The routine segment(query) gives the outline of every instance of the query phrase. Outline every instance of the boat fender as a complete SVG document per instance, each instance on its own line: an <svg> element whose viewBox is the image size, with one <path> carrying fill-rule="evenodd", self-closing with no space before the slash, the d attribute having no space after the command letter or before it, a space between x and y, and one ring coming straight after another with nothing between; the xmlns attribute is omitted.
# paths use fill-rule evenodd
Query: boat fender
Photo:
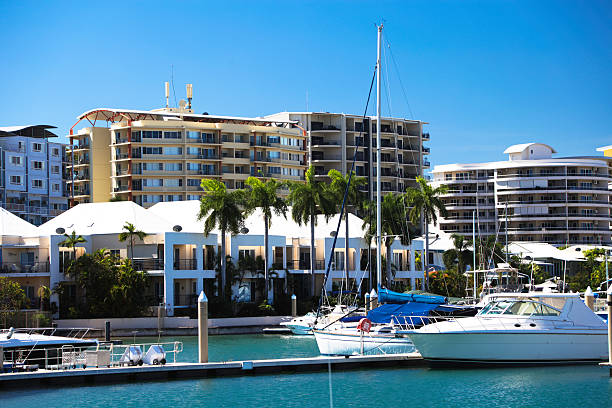
<svg viewBox="0 0 612 408"><path fill-rule="evenodd" d="M364 332L369 333L371 329L372 325L372 322L367 318L361 318L357 326L357 329Z"/></svg>

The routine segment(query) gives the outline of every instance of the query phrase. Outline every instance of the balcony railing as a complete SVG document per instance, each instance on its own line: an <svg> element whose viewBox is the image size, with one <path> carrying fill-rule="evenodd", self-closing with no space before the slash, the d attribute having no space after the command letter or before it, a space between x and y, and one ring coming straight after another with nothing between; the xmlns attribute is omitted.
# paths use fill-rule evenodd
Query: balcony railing
<svg viewBox="0 0 612 408"><path fill-rule="evenodd" d="M148 258L146 259L133 259L133 265L134 269L138 271L143 271L164 270L164 259L154 258Z"/></svg>
<svg viewBox="0 0 612 408"><path fill-rule="evenodd" d="M198 295L196 294L189 294L179 295L175 294L174 297L174 306L195 306L196 304L197 299Z"/></svg>
<svg viewBox="0 0 612 408"><path fill-rule="evenodd" d="M311 264L310 260L294 260L292 261L287 261L287 269L292 270L311 270ZM315 270L324 270L326 267L324 260L315 260Z"/></svg>
<svg viewBox="0 0 612 408"><path fill-rule="evenodd" d="M1 269L2 273L48 273L50 269L49 266L49 262L35 262L23 264L20 262L5 262L1 264Z"/></svg>
<svg viewBox="0 0 612 408"><path fill-rule="evenodd" d="M174 270L196 270L197 268L197 259L180 259L174 261L173 266Z"/></svg>

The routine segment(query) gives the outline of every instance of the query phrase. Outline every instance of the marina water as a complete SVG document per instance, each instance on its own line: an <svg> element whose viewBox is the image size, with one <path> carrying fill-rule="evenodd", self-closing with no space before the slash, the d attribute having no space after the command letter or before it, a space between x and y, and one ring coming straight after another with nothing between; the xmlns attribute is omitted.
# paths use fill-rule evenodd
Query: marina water
<svg viewBox="0 0 612 408"><path fill-rule="evenodd" d="M424 368L370 369L331 373L333 407L363 406L404 407L417 406L476 407L542 407L549 406L612 407L612 383L607 370L594 365L584 366L442 370ZM156 407L182 406L197 407L281 407L330 406L329 372L308 373L144 382L138 383L56 388L5 390L0 393L0 408L16 407ZM242 336L210 336L210 361L215 361L318 356L318 351L313 336L285 336L246 335ZM179 361L195 362L197 358L197 337L165 337L162 341L183 341L185 351L179 355ZM136 342L153 342L158 338L137 338ZM124 337L124 343L133 341Z"/></svg>

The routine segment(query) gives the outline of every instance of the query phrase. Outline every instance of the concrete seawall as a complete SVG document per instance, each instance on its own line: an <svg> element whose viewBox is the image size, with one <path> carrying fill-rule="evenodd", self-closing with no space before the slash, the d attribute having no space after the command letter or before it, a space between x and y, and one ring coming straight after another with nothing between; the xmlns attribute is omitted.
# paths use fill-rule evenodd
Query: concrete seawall
<svg viewBox="0 0 612 408"><path fill-rule="evenodd" d="M124 336L135 336L156 336L160 329L166 335L197 335L197 319L191 319L187 317L165 317L161 319L154 317L137 318L83 319L72 319L54 320L58 328L88 327L95 330L91 333L91 337L99 337L100 331L104 332L105 322L110 320L111 328L111 335L119 337ZM282 322L291 320L291 316L263 316L259 317L248 317L209 319L209 335L228 334L254 334L261 333L264 327L277 327Z"/></svg>

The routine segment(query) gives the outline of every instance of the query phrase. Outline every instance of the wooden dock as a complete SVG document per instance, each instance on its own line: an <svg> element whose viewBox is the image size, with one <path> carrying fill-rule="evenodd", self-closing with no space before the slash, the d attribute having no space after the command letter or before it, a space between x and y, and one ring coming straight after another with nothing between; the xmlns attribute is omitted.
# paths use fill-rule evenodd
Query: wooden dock
<svg viewBox="0 0 612 408"><path fill-rule="evenodd" d="M332 371L339 371L369 368L404 367L421 367L425 365L424 361L418 353L374 356L329 357L318 357L262 360L220 362L212 363L174 363L161 366L132 366L101 368L90 367L65 370L41 370L30 372L0 374L0 389L4 390L27 387L58 387L79 384L87 385L157 380L207 378L234 376L243 376L280 373L294 373L320 371L326 371L330 363Z"/></svg>

